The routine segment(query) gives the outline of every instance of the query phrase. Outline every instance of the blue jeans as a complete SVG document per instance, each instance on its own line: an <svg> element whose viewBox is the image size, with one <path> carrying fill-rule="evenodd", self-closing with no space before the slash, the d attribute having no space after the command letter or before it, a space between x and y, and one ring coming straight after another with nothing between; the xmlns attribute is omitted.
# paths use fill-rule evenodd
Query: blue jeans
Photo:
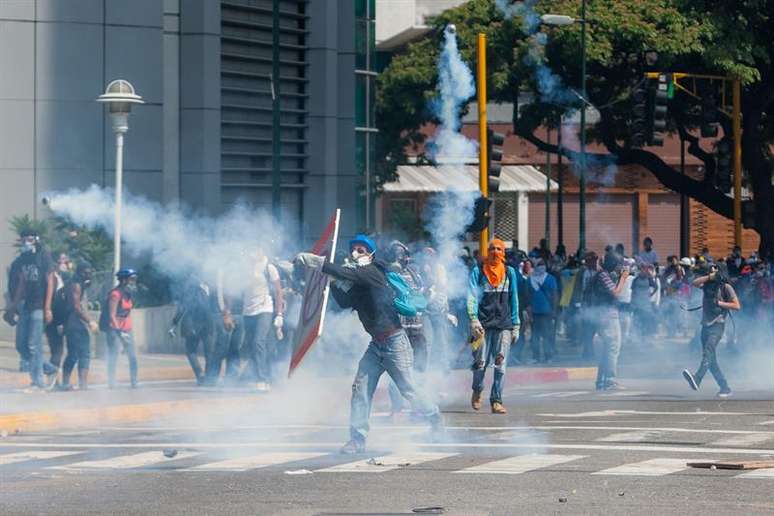
<svg viewBox="0 0 774 516"><path fill-rule="evenodd" d="M42 309L30 309L22 308L19 315L19 320L16 332L16 345L17 349L26 349L30 366L30 377L33 385L38 386L44 386L43 374L51 374L55 373L57 369L43 358L43 343L44 321Z"/></svg>
<svg viewBox="0 0 774 516"><path fill-rule="evenodd" d="M248 367L246 373L247 378L252 381L263 382L271 382L271 355L269 351L269 333L272 327L273 314L269 312L250 316L243 316L245 333L243 346L247 349L245 354L248 360Z"/></svg>
<svg viewBox="0 0 774 516"><path fill-rule="evenodd" d="M486 369L492 364L494 371L494 378L490 394L490 403L498 402L502 403L502 392L506 370L507 358L512 336L512 330L485 329L484 343L473 353L474 362L472 367L473 373L472 391L482 392Z"/></svg>
<svg viewBox="0 0 774 516"><path fill-rule="evenodd" d="M596 383L596 388L604 388L617 377L617 370L618 360L621 348L621 330L619 316L617 310L611 310L600 314L597 323L598 333L601 343L601 347L599 355L598 371Z"/></svg>
<svg viewBox="0 0 774 516"><path fill-rule="evenodd" d="M69 322L66 329L67 353L63 367L63 376L62 381L64 385L70 385L70 378L72 370L77 364L79 371L88 370L90 365L91 352L90 347L90 336L87 328L83 322Z"/></svg>
<svg viewBox="0 0 774 516"><path fill-rule="evenodd" d="M441 420L440 412L437 406L429 401L415 389L412 376L413 352L406 331L400 330L382 341L372 341L360 361L352 387L350 435L352 439L365 442L369 431L369 418L373 396L382 373L387 372L397 386L402 396L411 403L413 410L429 420L434 425L439 424Z"/></svg>
<svg viewBox="0 0 774 516"><path fill-rule="evenodd" d="M119 350L119 346L122 346L128 356L130 372L130 380L132 385L137 384L137 374L138 368L135 348L132 333L112 329L106 332L107 356L107 363L108 383L111 387L116 385L116 366Z"/></svg>
<svg viewBox="0 0 774 516"><path fill-rule="evenodd" d="M427 371L429 355L427 341L423 328L411 328L409 329L404 329L409 340L412 350L413 369L416 374L415 378L415 387L422 388L425 379L424 377ZM394 381L390 381L388 391L391 402L392 412L396 413L401 411L404 405L403 400L399 390Z"/></svg>
<svg viewBox="0 0 774 516"><path fill-rule="evenodd" d="M214 314L215 337L215 343L213 349L210 367L207 373L207 378L210 383L216 383L220 375L223 361L226 360L226 366L225 377L233 379L239 376L240 362L240 356L239 351L242 345L244 334L243 320L241 315L232 316L235 327L231 332L226 331L223 325L221 314Z"/></svg>

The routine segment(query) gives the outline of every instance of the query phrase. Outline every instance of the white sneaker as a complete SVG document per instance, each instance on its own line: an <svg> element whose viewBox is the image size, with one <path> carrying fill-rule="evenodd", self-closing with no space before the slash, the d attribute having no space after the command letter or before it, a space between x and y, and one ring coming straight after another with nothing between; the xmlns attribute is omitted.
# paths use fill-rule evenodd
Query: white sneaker
<svg viewBox="0 0 774 516"><path fill-rule="evenodd" d="M256 385L256 390L260 392L270 392L271 390L271 385L265 382L258 382Z"/></svg>

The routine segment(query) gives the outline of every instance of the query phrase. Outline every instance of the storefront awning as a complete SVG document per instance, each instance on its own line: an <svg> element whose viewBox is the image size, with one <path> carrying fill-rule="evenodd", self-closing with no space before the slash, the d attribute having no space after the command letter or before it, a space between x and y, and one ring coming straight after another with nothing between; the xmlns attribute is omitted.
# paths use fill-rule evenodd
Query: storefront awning
<svg viewBox="0 0 774 516"><path fill-rule="evenodd" d="M397 168L398 179L394 182L386 183L383 188L385 192L421 192L432 193L453 190L470 191L479 190L479 169L477 165L453 166L420 166L404 165ZM533 166L511 166L502 166L500 192L544 192L546 187L546 176ZM557 183L551 180L551 191L557 190Z"/></svg>

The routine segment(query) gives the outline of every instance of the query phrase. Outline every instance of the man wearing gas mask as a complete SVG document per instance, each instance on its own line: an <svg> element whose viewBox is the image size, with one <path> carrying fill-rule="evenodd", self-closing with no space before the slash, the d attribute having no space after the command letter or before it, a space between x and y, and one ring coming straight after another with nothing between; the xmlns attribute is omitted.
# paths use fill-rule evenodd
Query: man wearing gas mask
<svg viewBox="0 0 774 516"><path fill-rule="evenodd" d="M717 397L726 398L731 395L731 390L717 362L716 349L724 333L726 320L730 315L731 310L736 311L740 310L741 306L735 291L731 285L726 271L720 268L713 263L705 274L700 274L693 282L694 287L701 288L703 293L702 306L701 338L702 348L702 359L698 369L694 375L687 368L682 372L683 376L693 390L698 390L705 374L709 370L715 379L720 389Z"/></svg>
<svg viewBox="0 0 774 516"><path fill-rule="evenodd" d="M45 325L53 320L51 304L54 288L53 264L50 255L40 241L39 235L34 230L25 230L20 233L20 256L13 262L9 275L9 285L10 303L4 315L6 322L16 324L16 347L21 359L20 370L29 370L33 389L50 388L56 380L56 369L43 358L43 333ZM44 380L44 373L48 376L48 380Z"/></svg>
<svg viewBox="0 0 774 516"><path fill-rule="evenodd" d="M380 260L373 260L377 245L365 235L357 235L350 243L351 263L343 266L328 262L324 257L309 253L300 253L296 258L295 263L310 269L318 269L334 278L331 293L342 308L351 308L356 311L365 330L372 339L359 364L352 388L350 434L350 439L340 451L346 454L364 453L369 429L369 417L373 395L382 374L386 372L396 384L402 396L410 402L414 410L429 421L437 438L443 429L442 417L437 406L430 402L415 389L412 371L413 359L411 345L394 303L396 295L386 276L388 271L387 264Z"/></svg>

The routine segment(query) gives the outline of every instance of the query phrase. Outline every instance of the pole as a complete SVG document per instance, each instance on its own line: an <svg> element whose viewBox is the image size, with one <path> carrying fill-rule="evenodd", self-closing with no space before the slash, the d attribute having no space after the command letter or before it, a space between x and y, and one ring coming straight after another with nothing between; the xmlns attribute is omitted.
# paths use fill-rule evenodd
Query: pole
<svg viewBox="0 0 774 516"><path fill-rule="evenodd" d="M486 35L483 33L478 33L478 62L477 85L478 97L477 95L479 122L479 186L482 197L488 198L488 168L487 145L487 121L486 104L487 100L486 89ZM488 248L489 232L488 228L484 228L480 233L479 244L479 253L483 258L487 255Z"/></svg>
<svg viewBox="0 0 774 516"><path fill-rule="evenodd" d="M739 79L734 79L733 86L733 127L734 149L734 160L733 164L734 170L734 202L733 206L734 212L734 235L735 245L742 247L741 202L742 166L741 157L741 84Z"/></svg>
<svg viewBox="0 0 774 516"><path fill-rule="evenodd" d="M280 99L279 90L280 82L279 77L280 73L279 52L279 10L280 0L273 0L272 21L272 74L271 76L272 106L272 212L276 221L280 219L281 186L280 155L281 151L280 138Z"/></svg>
<svg viewBox="0 0 774 516"><path fill-rule="evenodd" d="M689 256L689 246L688 207L688 199L685 194L681 194L680 199L680 253L681 257L685 257ZM684 183L685 175L685 141L681 136L680 143L680 165L681 179Z"/></svg>
<svg viewBox="0 0 774 516"><path fill-rule="evenodd" d="M581 164L579 182L579 251L581 255L585 253L586 245L586 201L585 196L586 184L585 180L586 170L586 100L587 96L586 85L586 0L582 0L581 9L581 17L583 21L581 27L581 64L582 68L581 73L581 93L583 102L580 119L581 127L581 143L580 141Z"/></svg>
<svg viewBox="0 0 774 516"><path fill-rule="evenodd" d="M114 263L113 265L114 281L118 281L115 275L120 269L121 265L121 245L122 223L122 186L123 164L123 155L124 133L120 131L116 131L116 165L115 188L115 203L114 226Z"/></svg>
<svg viewBox="0 0 774 516"><path fill-rule="evenodd" d="M561 151L562 143L562 138L563 120L561 114L559 117L559 128L557 136L558 156L558 161L557 178L558 182L557 203L557 216L558 234L557 236L559 245L564 245L563 234L563 180L562 157Z"/></svg>
<svg viewBox="0 0 774 516"><path fill-rule="evenodd" d="M550 251L551 245L550 241L551 237L551 224L550 209L551 197L550 193L551 171L551 154L546 151L546 179L545 202L545 231L544 237L546 241L546 246ZM547 128L547 144L550 144L551 133L550 128Z"/></svg>

